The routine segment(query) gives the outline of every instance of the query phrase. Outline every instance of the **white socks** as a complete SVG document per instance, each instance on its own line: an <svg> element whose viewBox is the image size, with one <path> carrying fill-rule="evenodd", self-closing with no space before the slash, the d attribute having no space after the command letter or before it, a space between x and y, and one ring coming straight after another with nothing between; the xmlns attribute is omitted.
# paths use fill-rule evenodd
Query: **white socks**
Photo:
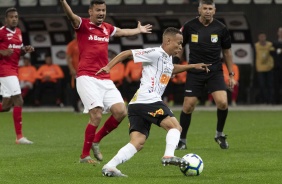
<svg viewBox="0 0 282 184"><path fill-rule="evenodd" d="M222 132L220 132L216 131L215 139L216 138L221 136L225 136L226 135Z"/></svg>
<svg viewBox="0 0 282 184"><path fill-rule="evenodd" d="M128 144L121 148L118 152L106 165L110 167L115 167L120 164L125 162L134 156L134 155L137 151L137 149L130 143L128 143Z"/></svg>
<svg viewBox="0 0 282 184"><path fill-rule="evenodd" d="M166 138L166 147L165 151L164 156L174 156L175 149L179 141L180 137L180 131L178 129L172 128L174 129L170 129L167 133Z"/></svg>

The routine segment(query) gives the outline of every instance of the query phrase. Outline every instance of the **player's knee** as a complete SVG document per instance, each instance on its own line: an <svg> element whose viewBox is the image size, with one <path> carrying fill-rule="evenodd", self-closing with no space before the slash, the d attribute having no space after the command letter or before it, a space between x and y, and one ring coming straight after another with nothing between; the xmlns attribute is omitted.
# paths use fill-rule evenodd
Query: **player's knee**
<svg viewBox="0 0 282 184"><path fill-rule="evenodd" d="M224 110L228 108L228 103L224 101L219 102L217 104L217 108L221 110Z"/></svg>
<svg viewBox="0 0 282 184"><path fill-rule="evenodd" d="M187 114L191 114L194 110L195 108L195 106L190 104L184 104L183 107L183 112Z"/></svg>
<svg viewBox="0 0 282 184"><path fill-rule="evenodd" d="M180 131L181 132L182 132L182 128L179 124L177 127L176 125L176 129Z"/></svg>
<svg viewBox="0 0 282 184"><path fill-rule="evenodd" d="M127 111L125 107L124 108L120 108L115 110L114 112L113 110L113 115L118 122L119 120L119 122L123 120L127 115Z"/></svg>

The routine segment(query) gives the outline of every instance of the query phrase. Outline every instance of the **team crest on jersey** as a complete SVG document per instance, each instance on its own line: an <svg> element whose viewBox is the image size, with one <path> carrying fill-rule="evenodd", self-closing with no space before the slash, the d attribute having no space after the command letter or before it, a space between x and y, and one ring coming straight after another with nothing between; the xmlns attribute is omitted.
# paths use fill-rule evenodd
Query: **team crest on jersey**
<svg viewBox="0 0 282 184"><path fill-rule="evenodd" d="M10 40L12 39L13 35L12 33L7 33L7 39Z"/></svg>
<svg viewBox="0 0 282 184"><path fill-rule="evenodd" d="M212 34L211 37L211 42L213 43L217 43L218 39L218 35L214 34Z"/></svg>
<svg viewBox="0 0 282 184"><path fill-rule="evenodd" d="M106 28L104 26L103 33L107 35L108 35L108 32Z"/></svg>

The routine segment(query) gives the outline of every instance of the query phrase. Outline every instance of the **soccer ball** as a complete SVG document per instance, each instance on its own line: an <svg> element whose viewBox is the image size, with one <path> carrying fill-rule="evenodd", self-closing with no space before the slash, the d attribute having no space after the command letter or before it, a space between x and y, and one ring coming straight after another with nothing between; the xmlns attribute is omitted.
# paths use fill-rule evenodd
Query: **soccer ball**
<svg viewBox="0 0 282 184"><path fill-rule="evenodd" d="M183 156L183 160L184 159L189 162L189 166L188 166L184 168L180 168L181 172L186 176L195 176L200 175L200 174L203 170L204 166L203 161L199 155L192 153L190 153Z"/></svg>

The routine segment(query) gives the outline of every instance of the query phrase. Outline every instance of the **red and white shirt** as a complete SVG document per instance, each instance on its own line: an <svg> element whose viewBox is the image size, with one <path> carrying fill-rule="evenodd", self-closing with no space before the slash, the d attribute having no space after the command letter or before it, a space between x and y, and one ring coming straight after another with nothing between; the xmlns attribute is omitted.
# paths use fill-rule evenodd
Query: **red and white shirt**
<svg viewBox="0 0 282 184"><path fill-rule="evenodd" d="M103 72L98 75L95 74L103 67L107 65L108 61L108 45L110 37L114 35L116 31L116 27L108 23L103 22L100 26L96 26L95 24L91 22L89 18L81 18L80 26L76 29L78 46L80 55L79 60L78 68L77 77L84 75L94 77L100 79L110 79L110 74Z"/></svg>
<svg viewBox="0 0 282 184"><path fill-rule="evenodd" d="M13 51L12 55L8 56L2 56L0 53L0 77L13 76L17 76L18 74L18 65L20 57L21 49L23 45L22 40L22 34L20 29L16 28L14 31L10 29L5 26L4 26L0 28L0 50L13 49Z"/></svg>

